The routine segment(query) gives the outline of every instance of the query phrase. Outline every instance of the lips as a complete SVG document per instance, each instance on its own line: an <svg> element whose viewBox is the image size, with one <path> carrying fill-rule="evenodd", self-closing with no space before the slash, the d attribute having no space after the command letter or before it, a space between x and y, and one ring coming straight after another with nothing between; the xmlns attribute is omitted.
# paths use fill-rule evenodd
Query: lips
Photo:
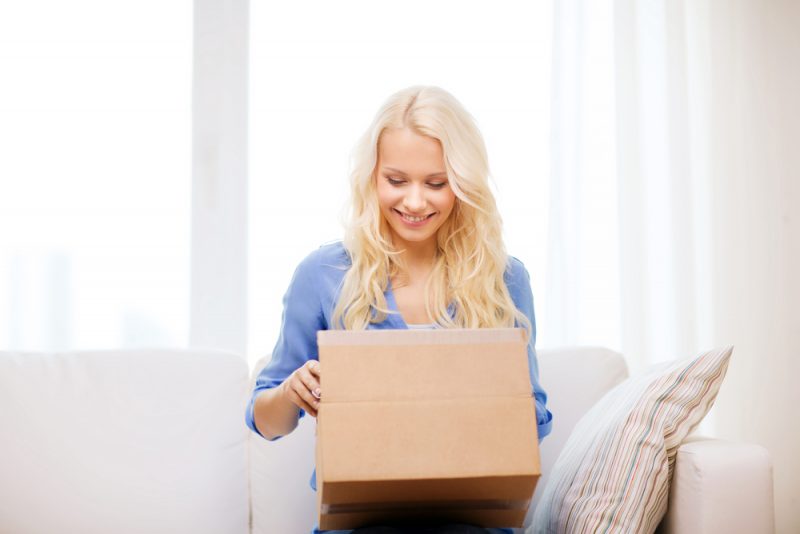
<svg viewBox="0 0 800 534"><path fill-rule="evenodd" d="M412 215L408 215L399 210L392 208L392 212L393 211L397 214L397 218L408 228L421 228L426 225L427 225L431 218L439 212L435 211L427 215L423 215L421 219L410 219L407 217L415 217Z"/></svg>
<svg viewBox="0 0 800 534"><path fill-rule="evenodd" d="M421 216L416 216L404 213L396 209L393 210L406 222L412 224L420 224L426 221L436 214L436 212L431 213L427 215Z"/></svg>

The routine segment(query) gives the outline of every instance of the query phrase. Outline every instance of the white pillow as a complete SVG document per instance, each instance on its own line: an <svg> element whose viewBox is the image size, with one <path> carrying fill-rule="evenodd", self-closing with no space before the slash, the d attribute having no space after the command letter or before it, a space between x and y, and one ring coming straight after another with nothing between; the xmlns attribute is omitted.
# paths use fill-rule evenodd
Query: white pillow
<svg viewBox="0 0 800 534"><path fill-rule="evenodd" d="M629 378L602 397L576 425L554 466L535 513L529 533L639 533L654 532L666 511L669 483L678 446L699 423L713 404L726 372L733 346L711 351L694 358L658 365L642 375Z"/></svg>

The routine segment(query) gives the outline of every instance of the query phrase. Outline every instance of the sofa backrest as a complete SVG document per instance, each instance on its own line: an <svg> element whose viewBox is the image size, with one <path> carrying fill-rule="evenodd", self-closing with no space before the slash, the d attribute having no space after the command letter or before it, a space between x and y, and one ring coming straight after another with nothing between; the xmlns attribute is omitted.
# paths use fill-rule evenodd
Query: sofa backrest
<svg viewBox="0 0 800 534"><path fill-rule="evenodd" d="M316 520L316 494L308 484L314 465L315 429L316 421L313 417L304 416L295 431L270 443L251 432L250 455L252 518L253 534L268 534L276 532L310 532ZM546 483L549 471L577 421L601 396L629 376L623 356L618 353L600 347L577 347L538 351L540 380L548 395L548 407L554 414L553 431L543 442L541 448L542 475L525 523L529 524L541 490ZM269 362L269 356L265 356L252 368L251 389L256 375Z"/></svg>
<svg viewBox="0 0 800 534"><path fill-rule="evenodd" d="M247 442L249 431L244 424L243 409L247 392L248 368L241 355L219 351L157 350L121 350L59 353L24 353L0 352L0 532L163 533L248 533L248 499Z"/></svg>

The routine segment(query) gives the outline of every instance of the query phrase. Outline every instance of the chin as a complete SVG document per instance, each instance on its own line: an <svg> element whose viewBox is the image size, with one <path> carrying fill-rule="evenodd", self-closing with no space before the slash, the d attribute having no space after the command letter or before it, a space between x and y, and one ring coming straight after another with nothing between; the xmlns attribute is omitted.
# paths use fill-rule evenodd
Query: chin
<svg viewBox="0 0 800 534"><path fill-rule="evenodd" d="M428 233L424 234L409 232L404 228L398 228L392 227L393 233L404 241L411 243L422 243L428 241L436 236L436 232Z"/></svg>

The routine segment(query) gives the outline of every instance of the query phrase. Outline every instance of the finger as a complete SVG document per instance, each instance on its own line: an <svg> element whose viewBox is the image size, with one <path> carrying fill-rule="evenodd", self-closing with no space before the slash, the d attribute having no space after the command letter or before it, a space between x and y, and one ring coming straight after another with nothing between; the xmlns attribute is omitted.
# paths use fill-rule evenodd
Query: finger
<svg viewBox="0 0 800 534"><path fill-rule="evenodd" d="M295 392L293 392L292 401L298 408L303 410L311 415L316 416L316 412L313 406L309 405L310 404L299 395Z"/></svg>
<svg viewBox="0 0 800 534"><path fill-rule="evenodd" d="M315 399L321 399L321 388L319 383L313 376L309 375L302 376L302 380L305 386Z"/></svg>
<svg viewBox="0 0 800 534"><path fill-rule="evenodd" d="M306 366L310 372L318 378L321 377L321 366L319 362L315 360L309 360Z"/></svg>
<svg viewBox="0 0 800 534"><path fill-rule="evenodd" d="M301 379L313 396L318 399L321 398L321 388L320 383L317 379L319 375L313 375L314 370L318 371L319 366L317 362L311 362L317 364L315 365L310 364L305 367L308 371L304 374L301 374Z"/></svg>
<svg viewBox="0 0 800 534"><path fill-rule="evenodd" d="M303 383L308 392L312 395L312 401L318 401L321 397L321 391L320 384L315 380L313 376L306 375L302 377Z"/></svg>
<svg viewBox="0 0 800 534"><path fill-rule="evenodd" d="M299 370L292 373L285 383L285 392L288 400L299 408L308 411L310 407L306 401L302 397L301 392L305 389L305 385L302 382Z"/></svg>
<svg viewBox="0 0 800 534"><path fill-rule="evenodd" d="M292 390L297 400L296 404L307 412L315 416L319 405L319 401L313 397L307 386L301 381L294 381ZM299 378L303 378L301 374Z"/></svg>

